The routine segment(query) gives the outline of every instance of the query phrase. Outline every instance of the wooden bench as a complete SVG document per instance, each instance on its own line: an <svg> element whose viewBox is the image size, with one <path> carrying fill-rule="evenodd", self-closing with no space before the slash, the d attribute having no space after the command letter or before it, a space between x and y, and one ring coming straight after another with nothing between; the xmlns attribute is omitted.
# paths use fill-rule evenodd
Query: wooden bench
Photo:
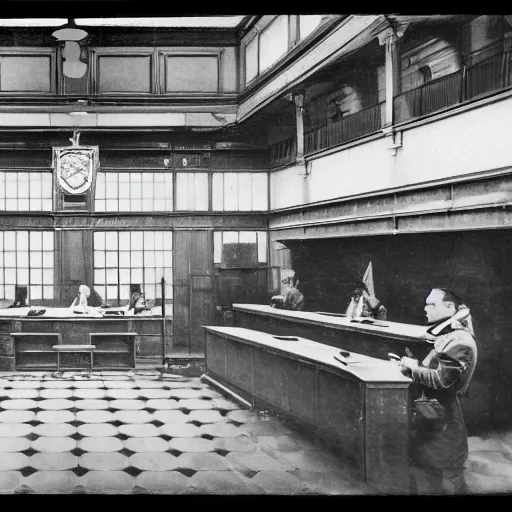
<svg viewBox="0 0 512 512"><path fill-rule="evenodd" d="M95 351L94 364L96 368L135 368L135 359L136 345L135 343L138 333L132 332L105 332L101 333L95 332L89 334L90 345L94 345L96 347Z"/></svg>
<svg viewBox="0 0 512 512"><path fill-rule="evenodd" d="M79 345L63 344L53 345L53 349L57 352L57 371L60 371L61 355L62 352L69 353L90 353L90 365L89 370L92 371L93 365L93 352L96 347L93 345Z"/></svg>

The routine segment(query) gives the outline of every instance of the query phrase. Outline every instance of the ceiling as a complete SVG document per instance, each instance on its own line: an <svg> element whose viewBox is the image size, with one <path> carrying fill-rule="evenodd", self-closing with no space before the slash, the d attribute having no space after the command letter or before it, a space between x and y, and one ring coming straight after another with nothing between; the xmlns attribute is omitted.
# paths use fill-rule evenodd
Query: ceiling
<svg viewBox="0 0 512 512"><path fill-rule="evenodd" d="M233 29L237 28L247 17L239 14L239 16L199 16L193 17L189 16L171 17L145 17L87 18L75 18L75 22L77 26L86 26L90 27L94 26L127 27L174 28L210 28ZM0 26L7 27L55 27L67 23L67 18L0 18ZM62 12L63 15L67 13Z"/></svg>

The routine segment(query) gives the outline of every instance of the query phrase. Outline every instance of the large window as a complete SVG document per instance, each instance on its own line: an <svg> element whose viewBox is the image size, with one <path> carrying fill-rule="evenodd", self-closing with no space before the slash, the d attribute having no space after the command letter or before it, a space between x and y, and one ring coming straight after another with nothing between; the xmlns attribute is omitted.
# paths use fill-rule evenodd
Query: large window
<svg viewBox="0 0 512 512"><path fill-rule="evenodd" d="M259 54L260 72L262 72L273 64L288 51L289 32L288 21L288 15L277 16L277 18L263 30L260 36L260 49Z"/></svg>
<svg viewBox="0 0 512 512"><path fill-rule="evenodd" d="M167 172L156 173L152 172L106 172L97 174L95 211L169 211L173 210L172 174Z"/></svg>
<svg viewBox="0 0 512 512"><path fill-rule="evenodd" d="M268 182L266 173L247 173L214 173L212 181L212 207L214 211L243 211L268 210Z"/></svg>
<svg viewBox="0 0 512 512"><path fill-rule="evenodd" d="M263 231L218 231L214 233L214 263L223 267L229 268L242 267L248 268L252 267L265 266L268 260L267 255L267 233Z"/></svg>
<svg viewBox="0 0 512 512"><path fill-rule="evenodd" d="M187 211L208 211L208 173L204 173L196 172L192 173L178 172L176 175L176 210Z"/></svg>
<svg viewBox="0 0 512 512"><path fill-rule="evenodd" d="M114 305L125 305L129 301L131 287L137 286L144 292L146 299L156 299L156 305L161 304L161 277L166 279L166 304L172 304L172 232L168 231L96 231L94 235L94 288L101 295L105 302ZM165 312L172 314L170 306Z"/></svg>
<svg viewBox="0 0 512 512"><path fill-rule="evenodd" d="M248 83L258 75L258 36L256 36L245 46L245 78L246 84Z"/></svg>
<svg viewBox="0 0 512 512"><path fill-rule="evenodd" d="M53 231L0 231L0 298L15 300L15 286L27 286L28 302L44 299L52 300L54 295L54 246Z"/></svg>
<svg viewBox="0 0 512 512"><path fill-rule="evenodd" d="M300 40L304 39L314 31L319 25L322 19L322 15L299 15L299 32Z"/></svg>
<svg viewBox="0 0 512 512"><path fill-rule="evenodd" d="M52 211L52 174L48 172L2 172L0 174L0 210L17 211Z"/></svg>

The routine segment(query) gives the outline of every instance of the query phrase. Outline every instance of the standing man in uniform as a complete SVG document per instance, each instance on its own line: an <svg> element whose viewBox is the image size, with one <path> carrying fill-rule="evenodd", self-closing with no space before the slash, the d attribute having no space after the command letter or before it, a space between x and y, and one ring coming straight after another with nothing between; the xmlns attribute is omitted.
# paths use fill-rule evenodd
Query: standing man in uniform
<svg viewBox="0 0 512 512"><path fill-rule="evenodd" d="M426 300L425 309L428 322L432 325L427 332L427 336L433 343L433 348L421 364L413 357L403 357L400 363L402 372L410 377L417 383L426 398L437 399L440 412L438 421L425 421L420 414L416 414L417 420L413 424L411 457L416 490L418 494L466 494L466 488L463 470L468 454L468 446L467 433L461 406L461 401L471 379L477 360L477 348L474 337L470 312L459 297L454 292L444 289L436 288L431 290Z"/></svg>

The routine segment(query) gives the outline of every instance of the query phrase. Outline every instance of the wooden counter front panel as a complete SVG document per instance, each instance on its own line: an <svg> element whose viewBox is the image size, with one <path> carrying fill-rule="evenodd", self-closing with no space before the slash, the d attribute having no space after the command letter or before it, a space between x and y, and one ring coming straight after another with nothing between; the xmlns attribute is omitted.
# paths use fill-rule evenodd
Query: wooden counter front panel
<svg viewBox="0 0 512 512"><path fill-rule="evenodd" d="M366 428L365 442L366 448L366 478L369 485L380 486L401 493L407 488L409 476L408 462L409 454L409 423L410 419L409 394L407 387L387 386L383 383L376 386L368 384L366 390L365 408Z"/></svg>

